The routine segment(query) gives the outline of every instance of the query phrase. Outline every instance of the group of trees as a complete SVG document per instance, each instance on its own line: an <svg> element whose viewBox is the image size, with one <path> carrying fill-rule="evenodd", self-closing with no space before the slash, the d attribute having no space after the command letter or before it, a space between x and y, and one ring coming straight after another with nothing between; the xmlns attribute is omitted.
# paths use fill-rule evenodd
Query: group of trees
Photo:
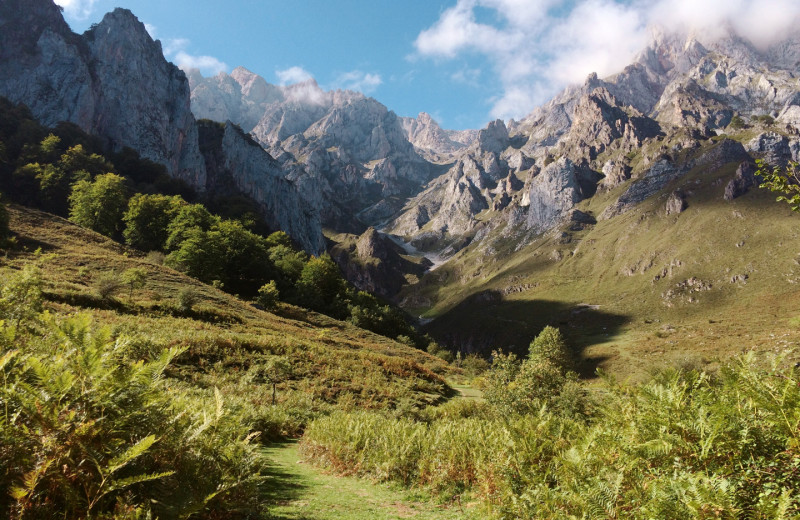
<svg viewBox="0 0 800 520"><path fill-rule="evenodd" d="M274 309L279 301L300 305L393 338L403 335L422 349L429 343L406 320L403 313L367 293L359 292L344 280L337 266L329 256L311 257L294 246L287 233L262 234L265 225L252 210L252 206L237 200L227 205L227 218L211 212L208 208L225 206L212 198L198 203L196 194L187 186L170 178L163 167L139 157L132 149L104 157L101 146L72 125L63 125L51 130L40 127L25 108L0 99L0 187L13 201L67 217L74 222L145 252L158 251L164 254L166 265L241 297L253 298L266 308Z"/></svg>

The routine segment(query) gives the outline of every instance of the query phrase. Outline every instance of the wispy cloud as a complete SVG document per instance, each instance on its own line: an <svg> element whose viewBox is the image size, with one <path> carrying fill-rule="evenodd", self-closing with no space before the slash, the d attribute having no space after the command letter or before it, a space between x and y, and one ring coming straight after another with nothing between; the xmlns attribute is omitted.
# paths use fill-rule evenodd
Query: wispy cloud
<svg viewBox="0 0 800 520"><path fill-rule="evenodd" d="M64 8L64 12L67 17L77 20L86 20L92 13L94 9L94 6L97 0L55 0L56 4Z"/></svg>
<svg viewBox="0 0 800 520"><path fill-rule="evenodd" d="M476 54L489 58L502 85L503 93L492 100L491 117L520 117L570 83L581 82L589 72L597 72L601 77L622 70L647 43L654 24L669 30L693 31L701 38L713 38L728 26L758 46L765 46L793 30L800 16L800 3L796 0L635 0L576 0L569 2L554 0L456 0L455 5L444 11L433 25L420 33L415 42L417 56L447 60ZM496 22L478 21L478 8L494 10ZM453 80L462 82L469 77L465 72L452 75Z"/></svg>
<svg viewBox="0 0 800 520"><path fill-rule="evenodd" d="M172 38L162 42L163 51L165 56L179 66L182 70L199 69L203 75L209 76L229 71L227 64L215 57L206 55L196 55L190 54L187 50L191 43L190 40L183 38Z"/></svg>
<svg viewBox="0 0 800 520"><path fill-rule="evenodd" d="M382 77L378 74L368 73L358 70L353 70L339 75L334 82L334 87L349 90L359 91L365 94L369 94L375 91L383 82Z"/></svg>
<svg viewBox="0 0 800 520"><path fill-rule="evenodd" d="M451 75L451 79L456 82L471 86L478 86L482 71L478 68L471 68L465 67L460 69Z"/></svg>
<svg viewBox="0 0 800 520"><path fill-rule="evenodd" d="M313 79L312 74L300 66L294 66L287 69L275 71L281 85L286 85L298 83Z"/></svg>

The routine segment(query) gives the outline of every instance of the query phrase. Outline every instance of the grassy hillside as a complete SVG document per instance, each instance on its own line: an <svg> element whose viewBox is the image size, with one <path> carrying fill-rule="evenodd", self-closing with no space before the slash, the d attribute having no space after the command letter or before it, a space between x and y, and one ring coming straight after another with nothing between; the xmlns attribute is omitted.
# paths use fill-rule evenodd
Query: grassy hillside
<svg viewBox="0 0 800 520"><path fill-rule="evenodd" d="M698 167L666 187L661 193L621 215L578 230L565 225L515 250L519 237L504 237L505 230L497 229L494 242L469 247L404 293L407 302L425 303L409 311L435 320L428 326L431 334L464 351L487 351L499 347L523 352L532 337L547 323L561 327L584 360L582 371L589 376L599 367L623 377L643 375L653 367L685 363L705 365L743 350L784 350L800 341L800 217L774 201L774 195L756 188L731 202L723 200L724 189L739 163L729 163L712 172ZM597 216L620 196L629 183L580 203L577 208ZM675 190L682 190L689 206L683 213L666 216L666 197ZM703 150L717 145L708 141Z"/></svg>
<svg viewBox="0 0 800 520"><path fill-rule="evenodd" d="M258 365L276 355L288 359L292 374L277 386L277 399L295 413L308 413L332 405L372 408L422 405L438 401L449 391L442 376L449 369L442 361L423 352L345 323L283 303L273 313L262 311L252 305L163 266L140 253L53 215L13 205L9 210L16 243L2 261L2 276L29 264L39 265L44 282L45 308L58 315L87 312L98 322L111 325L115 333L129 332L155 348L184 346L188 349L174 362L171 374L200 388L219 387L221 391L271 414L271 386L251 373ZM131 291L124 285L110 298L102 299L97 293L97 284L106 277L117 277L129 268L142 268L146 273L145 287ZM181 308L181 296L193 291L197 302L189 309Z"/></svg>

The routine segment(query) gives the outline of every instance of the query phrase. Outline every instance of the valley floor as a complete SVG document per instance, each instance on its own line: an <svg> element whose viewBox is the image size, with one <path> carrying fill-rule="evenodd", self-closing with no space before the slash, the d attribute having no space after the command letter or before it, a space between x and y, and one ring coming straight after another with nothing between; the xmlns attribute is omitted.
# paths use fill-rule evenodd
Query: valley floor
<svg viewBox="0 0 800 520"><path fill-rule="evenodd" d="M466 503L463 508L456 504L437 505L401 489L392 488L386 485L374 484L365 479L335 476L325 473L302 460L295 441L271 445L266 451L274 465L271 472L272 484L268 498L271 517L277 520L382 520L407 519L431 520L468 519L477 516Z"/></svg>

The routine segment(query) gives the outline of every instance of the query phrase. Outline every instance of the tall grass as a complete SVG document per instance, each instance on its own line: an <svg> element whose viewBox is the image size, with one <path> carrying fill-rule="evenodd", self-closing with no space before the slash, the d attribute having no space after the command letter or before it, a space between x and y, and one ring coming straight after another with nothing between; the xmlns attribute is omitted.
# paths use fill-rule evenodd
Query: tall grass
<svg viewBox="0 0 800 520"><path fill-rule="evenodd" d="M800 513L800 381L797 370L782 368L756 369L751 357L740 358L715 375L693 371L665 371L638 388L606 382L591 417L556 415L544 407L530 414L502 415L486 403L451 403L421 418L400 418L369 412L350 413L338 412L316 420L306 430L302 448L308 457L337 470L429 488L447 497L467 492L480 498L492 515L499 518L750 518L759 519L796 518Z"/></svg>

